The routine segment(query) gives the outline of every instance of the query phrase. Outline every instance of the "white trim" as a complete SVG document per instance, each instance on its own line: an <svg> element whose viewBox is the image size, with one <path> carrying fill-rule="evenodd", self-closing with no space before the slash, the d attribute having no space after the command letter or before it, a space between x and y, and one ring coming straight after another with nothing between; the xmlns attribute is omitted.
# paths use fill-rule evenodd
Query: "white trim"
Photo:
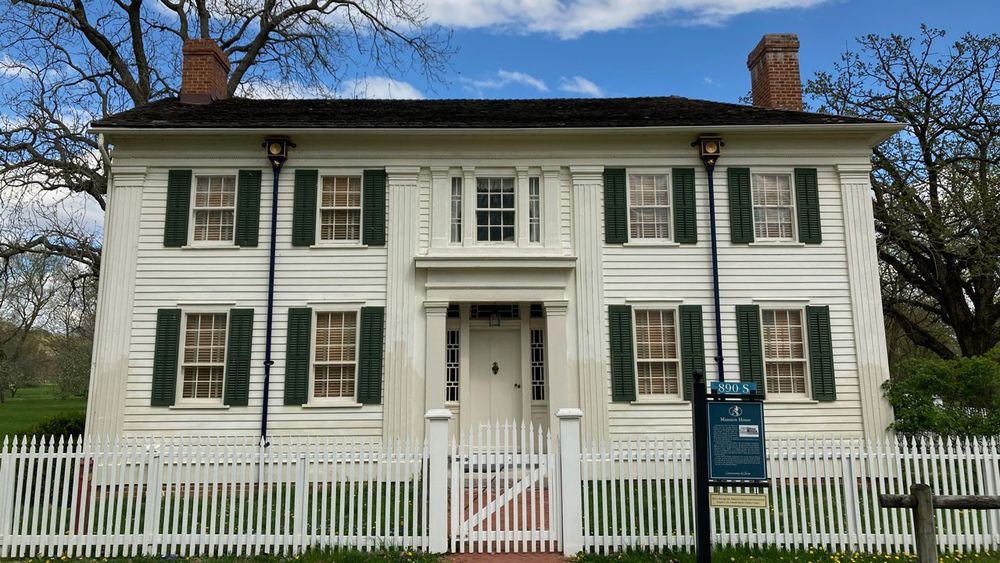
<svg viewBox="0 0 1000 563"><path fill-rule="evenodd" d="M773 395L775 403L798 403L817 402L812 396L811 367L810 359L808 326L805 308L809 300L788 300L780 301L774 300L767 302L765 299L765 304L760 305L759 328L761 339L761 359L763 371L765 401L770 402ZM763 315L764 311L798 311L800 315L803 356L801 360L793 359L789 360L802 363L804 367L804 393L779 393L771 390L767 384L767 363L766 350L767 346L764 334L764 322ZM772 362L781 362L786 360L773 359Z"/></svg>
<svg viewBox="0 0 1000 563"><path fill-rule="evenodd" d="M636 401L641 403L651 400L655 402L665 399L671 402L675 398L683 402L683 381L679 318L679 309L677 304L666 306L652 306L648 305L640 307L631 307L631 322L633 357L633 377L636 394ZM647 394L640 394L638 380L639 374L638 366L640 361L637 354L636 322L636 312L641 311L671 311L673 319L674 340L676 359L662 358L658 360L646 360L647 363L658 362L671 362L676 363L677 393Z"/></svg>
<svg viewBox="0 0 1000 563"><path fill-rule="evenodd" d="M176 302L175 307L178 308L183 308L185 313L189 311L199 313L204 312L208 313L217 312L216 309L223 307L229 307L231 308L236 306L236 302L206 301L186 301L182 302Z"/></svg>
<svg viewBox="0 0 1000 563"><path fill-rule="evenodd" d="M192 169L189 200L187 244L183 245L181 249L200 248L240 248L236 244L235 237L239 192L239 170L227 167L211 172L202 172ZM198 177L233 177L234 201L232 208L226 207L218 207L196 208L195 204L197 193ZM196 241L194 237L195 229L195 212L200 211L210 211L214 210L221 211L231 210L233 221L233 235L231 239L219 240Z"/></svg>
<svg viewBox="0 0 1000 563"><path fill-rule="evenodd" d="M347 312L359 310L367 302L358 300L334 300L327 300L307 301L306 304L315 310L313 312Z"/></svg>
<svg viewBox="0 0 1000 563"><path fill-rule="evenodd" d="M361 316L359 307L355 307L342 303L326 303L312 308L309 366L307 400L302 406L306 408L315 407L349 407L362 404L357 402L358 384L357 380L360 360L359 353ZM318 315L329 313L353 313L355 318L354 357L354 395L350 397L315 397L315 372L316 336L318 328Z"/></svg>
<svg viewBox="0 0 1000 563"><path fill-rule="evenodd" d="M674 309L680 304L684 302L684 299L680 298L659 298L655 299L647 298L626 298L624 304L634 306L632 307L638 306L645 309Z"/></svg>
<svg viewBox="0 0 1000 563"><path fill-rule="evenodd" d="M368 248L362 243L364 224L364 168L359 169L355 167L345 167L341 168L324 168L317 169L317 177L315 211L315 225L314 242L308 248ZM323 187L324 177L358 177L360 186L359 205L355 207L322 207ZM322 211L327 210L336 210L338 209L350 211L355 209L359 212L358 235L357 239L330 239L326 240L322 238Z"/></svg>
<svg viewBox="0 0 1000 563"><path fill-rule="evenodd" d="M794 246L806 246L799 239L799 231L797 222L798 206L796 192L794 168L790 168L786 166L760 166L756 167L749 167L749 172L751 224L754 232L754 240L746 244L755 245ZM790 238L758 237L756 231L756 219L754 198L755 184L754 175L770 175L775 176L782 175L788 177L791 202L791 227L792 233Z"/></svg>
<svg viewBox="0 0 1000 563"><path fill-rule="evenodd" d="M217 305L212 307L195 307L181 308L182 319L179 336L177 366L175 386L175 401L173 406L180 408L218 408L227 407L224 403L225 397L226 371L228 364L228 347L230 314L229 310L220 311ZM221 365L223 371L222 390L218 398L185 398L183 392L184 382L184 368L185 342L189 319L190 315L220 315L224 315L225 336L223 346L224 354Z"/></svg>
<svg viewBox="0 0 1000 563"><path fill-rule="evenodd" d="M626 217L627 240L626 244L634 241L639 244L675 245L674 204L672 191L672 170L668 168L656 167L625 167ZM667 194L667 217L668 237L633 237L631 213L633 207L631 183L631 178L633 174L641 176L663 176L665 180L665 190ZM653 206L662 208L664 206Z"/></svg>
<svg viewBox="0 0 1000 563"><path fill-rule="evenodd" d="M189 400L182 403L168 406L168 410L193 410L216 411L223 411L231 409L230 405L209 403L188 402Z"/></svg>
<svg viewBox="0 0 1000 563"><path fill-rule="evenodd" d="M810 303L810 298L753 298L751 302L761 304L763 309L765 305L767 309L783 308L798 308L805 304Z"/></svg>

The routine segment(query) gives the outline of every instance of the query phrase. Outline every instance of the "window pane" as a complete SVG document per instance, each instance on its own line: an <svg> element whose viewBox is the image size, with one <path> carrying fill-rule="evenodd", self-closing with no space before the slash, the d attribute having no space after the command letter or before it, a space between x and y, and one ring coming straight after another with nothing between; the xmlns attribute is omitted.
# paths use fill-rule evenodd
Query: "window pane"
<svg viewBox="0 0 1000 563"><path fill-rule="evenodd" d="M806 390L806 366L804 344L804 332L802 324L802 311L794 310L763 310L761 316L767 391L773 393L805 394Z"/></svg>
<svg viewBox="0 0 1000 563"><path fill-rule="evenodd" d="M477 192L476 196L477 208L476 214L477 226L477 241L514 241L515 204L514 183L514 177L488 177L486 178L477 178Z"/></svg>
<svg viewBox="0 0 1000 563"><path fill-rule="evenodd" d="M360 234L361 210L352 210L335 209L321 211L321 240L359 240Z"/></svg>
<svg viewBox="0 0 1000 563"><path fill-rule="evenodd" d="M540 201L541 197L540 192L540 178L532 176L529 180L529 242L540 242L541 229L540 220Z"/></svg>
<svg viewBox="0 0 1000 563"><path fill-rule="evenodd" d="M313 396L318 398L353 397L355 392L356 342L356 314L352 312L328 312L316 314Z"/></svg>
<svg viewBox="0 0 1000 563"><path fill-rule="evenodd" d="M637 367L638 394L645 395L678 394L677 362L638 362Z"/></svg>
<svg viewBox="0 0 1000 563"><path fill-rule="evenodd" d="M630 234L631 238L670 239L670 223L669 194L666 175L649 175L631 174L629 178Z"/></svg>
<svg viewBox="0 0 1000 563"><path fill-rule="evenodd" d="M234 236L234 210L194 210L194 241L225 241L232 240Z"/></svg>
<svg viewBox="0 0 1000 563"><path fill-rule="evenodd" d="M193 237L195 241L232 241L234 236L234 210L236 197L235 176L198 176L196 180L194 199L193 220Z"/></svg>
<svg viewBox="0 0 1000 563"><path fill-rule="evenodd" d="M182 359L182 371L181 394L183 398L206 399L214 399L221 398L226 348L226 323L227 315L223 313L212 313L208 314L189 314L186 318Z"/></svg>
<svg viewBox="0 0 1000 563"><path fill-rule="evenodd" d="M459 401L460 361L460 331L455 329L448 329L446 336L446 375L445 400L451 402L455 402Z"/></svg>
<svg viewBox="0 0 1000 563"><path fill-rule="evenodd" d="M753 202L755 237L761 239L774 239L789 240L794 237L792 219L794 206L792 197L791 178L786 174L753 174L752 179L752 198Z"/></svg>
<svg viewBox="0 0 1000 563"><path fill-rule="evenodd" d="M661 394L676 394L678 390L678 358L676 326L674 312L669 310L636 310L634 327L638 393L642 395Z"/></svg>
<svg viewBox="0 0 1000 563"><path fill-rule="evenodd" d="M462 193L463 187L462 178L456 177L452 179L450 239L452 243L458 243L462 242L462 212L463 200Z"/></svg>
<svg viewBox="0 0 1000 563"><path fill-rule="evenodd" d="M323 176L320 200L320 240L351 241L360 240L361 204L362 196L362 178L358 176Z"/></svg>

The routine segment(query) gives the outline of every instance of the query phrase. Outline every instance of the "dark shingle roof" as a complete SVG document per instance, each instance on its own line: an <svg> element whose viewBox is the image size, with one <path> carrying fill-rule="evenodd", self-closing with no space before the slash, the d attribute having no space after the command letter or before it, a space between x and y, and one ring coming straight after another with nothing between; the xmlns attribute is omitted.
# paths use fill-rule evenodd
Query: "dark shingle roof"
<svg viewBox="0 0 1000 563"><path fill-rule="evenodd" d="M182 128L262 129L271 128L359 128L363 129L402 128L444 129L450 128L548 128L599 127L700 126L831 124L873 124L881 121L846 116L779 110L677 97L646 97L640 98L472 100L468 99L440 100L294 99L255 99L237 98L217 101L204 105L182 104L175 99L161 100L95 121L92 126L96 128L144 128L149 129Z"/></svg>

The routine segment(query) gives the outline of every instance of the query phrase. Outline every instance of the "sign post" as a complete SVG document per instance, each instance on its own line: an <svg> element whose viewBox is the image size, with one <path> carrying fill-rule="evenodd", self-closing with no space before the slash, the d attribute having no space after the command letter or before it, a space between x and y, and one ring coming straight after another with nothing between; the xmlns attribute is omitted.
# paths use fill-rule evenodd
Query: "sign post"
<svg viewBox="0 0 1000 563"><path fill-rule="evenodd" d="M704 370L695 369L693 373L692 406L695 491L695 505L696 559L697 563L711 563L711 536L709 474L708 413L708 405Z"/></svg>

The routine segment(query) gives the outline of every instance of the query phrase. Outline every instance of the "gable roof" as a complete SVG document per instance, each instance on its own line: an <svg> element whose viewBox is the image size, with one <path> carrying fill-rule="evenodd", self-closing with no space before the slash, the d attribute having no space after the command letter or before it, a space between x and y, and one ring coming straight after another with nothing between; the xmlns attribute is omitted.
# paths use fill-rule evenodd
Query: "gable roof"
<svg viewBox="0 0 1000 563"><path fill-rule="evenodd" d="M233 98L202 105L181 104L177 99L164 99L94 121L91 126L96 129L132 128L143 129L268 129L464 129L606 128L709 126L877 124L885 122L864 118L772 109L671 96L631 98L511 99L474 100L469 99L419 100L319 99L263 99Z"/></svg>

